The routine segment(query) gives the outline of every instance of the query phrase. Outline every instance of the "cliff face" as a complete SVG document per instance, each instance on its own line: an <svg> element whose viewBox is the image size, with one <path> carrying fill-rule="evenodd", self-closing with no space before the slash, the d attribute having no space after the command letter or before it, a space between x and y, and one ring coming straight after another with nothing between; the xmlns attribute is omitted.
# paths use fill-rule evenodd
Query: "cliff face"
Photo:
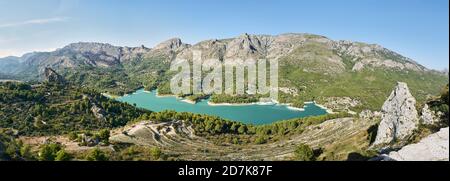
<svg viewBox="0 0 450 181"><path fill-rule="evenodd" d="M381 146L390 144L398 140L401 140L412 134L417 127L419 122L418 119L418 115L417 111L415 107L416 102L415 98L411 94L406 83L399 82L386 101L382 107L382 119L378 128L377 135L373 146Z"/></svg>

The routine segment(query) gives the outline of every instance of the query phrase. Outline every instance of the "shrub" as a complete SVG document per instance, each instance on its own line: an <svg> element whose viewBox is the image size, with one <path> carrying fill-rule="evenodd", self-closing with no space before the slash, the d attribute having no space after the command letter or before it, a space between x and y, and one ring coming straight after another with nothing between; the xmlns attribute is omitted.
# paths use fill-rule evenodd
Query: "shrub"
<svg viewBox="0 0 450 181"><path fill-rule="evenodd" d="M78 139L78 134L75 132L70 132L68 136L69 140L73 141Z"/></svg>
<svg viewBox="0 0 450 181"><path fill-rule="evenodd" d="M54 161L57 153L59 151L62 149L61 145L56 143L49 143L51 144L46 144L42 146L39 152L38 156L40 161Z"/></svg>
<svg viewBox="0 0 450 181"><path fill-rule="evenodd" d="M98 136L101 141L105 143L109 143L110 131L107 129L103 129L98 132Z"/></svg>
<svg viewBox="0 0 450 181"><path fill-rule="evenodd" d="M96 148L92 150L87 154L85 159L89 161L107 161L108 159L108 158L105 153L98 148Z"/></svg>
<svg viewBox="0 0 450 181"><path fill-rule="evenodd" d="M31 147L28 145L23 145L20 149L20 154L22 157L23 158L27 160L29 160L33 159L33 156L31 152Z"/></svg>
<svg viewBox="0 0 450 181"><path fill-rule="evenodd" d="M237 138L233 138L232 142L234 143L232 144L237 144L235 145L240 144L239 139Z"/></svg>
<svg viewBox="0 0 450 181"><path fill-rule="evenodd" d="M72 156L64 150L61 150L56 153L55 161L70 161L72 158Z"/></svg>
<svg viewBox="0 0 450 181"><path fill-rule="evenodd" d="M295 156L295 160L302 161L314 161L315 159L313 148L312 150L308 145L304 144L299 144L301 145L298 145L294 152Z"/></svg>
<svg viewBox="0 0 450 181"><path fill-rule="evenodd" d="M158 159L161 157L162 153L161 149L158 147L153 147L149 150L151 157L152 155L153 159L157 160Z"/></svg>
<svg viewBox="0 0 450 181"><path fill-rule="evenodd" d="M262 136L260 136L255 139L255 144L263 144L267 143L267 141L266 137Z"/></svg>

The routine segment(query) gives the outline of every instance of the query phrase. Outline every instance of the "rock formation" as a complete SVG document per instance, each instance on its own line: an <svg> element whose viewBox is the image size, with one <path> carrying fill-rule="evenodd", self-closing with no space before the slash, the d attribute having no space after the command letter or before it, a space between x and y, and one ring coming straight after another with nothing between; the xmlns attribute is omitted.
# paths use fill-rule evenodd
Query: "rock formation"
<svg viewBox="0 0 450 181"><path fill-rule="evenodd" d="M54 69L49 68L45 68L44 73L45 80L44 78L44 80L50 83L64 83L64 78L53 70Z"/></svg>
<svg viewBox="0 0 450 181"><path fill-rule="evenodd" d="M398 82L397 85L383 105L381 110L382 114L382 119L378 128L377 135L375 141L372 146L377 146L382 145L382 146L393 143L395 141L405 139L406 137L411 135L418 125L418 115L417 111L415 107L416 100L410 93L406 83Z"/></svg>
<svg viewBox="0 0 450 181"><path fill-rule="evenodd" d="M349 97L330 97L328 98L327 98L324 104L324 106L333 110L347 111L347 112L351 110L355 107L361 104L361 102L357 99Z"/></svg>
<svg viewBox="0 0 450 181"><path fill-rule="evenodd" d="M449 161L449 127L445 127L447 128L442 128L439 132L432 134L427 137L423 139L418 143L405 146L399 150L391 152L387 155L380 156L377 160L390 161Z"/></svg>
<svg viewBox="0 0 450 181"><path fill-rule="evenodd" d="M359 113L359 118L363 120L369 120L381 117L381 113L377 111L373 111L373 112L370 110L364 110Z"/></svg>
<svg viewBox="0 0 450 181"><path fill-rule="evenodd" d="M165 49L169 49L174 51L178 49L179 48L187 46L180 40L182 39L177 38L173 38L168 40L167 40L155 46L154 50Z"/></svg>
<svg viewBox="0 0 450 181"><path fill-rule="evenodd" d="M439 121L439 119L434 112L430 110L428 104L425 104L422 110L422 114L420 118L421 118L423 124L428 125L432 125Z"/></svg>
<svg viewBox="0 0 450 181"><path fill-rule="evenodd" d="M92 103L91 111L97 119L98 119L102 121L106 121L105 114L105 110L104 110L98 106L96 104Z"/></svg>

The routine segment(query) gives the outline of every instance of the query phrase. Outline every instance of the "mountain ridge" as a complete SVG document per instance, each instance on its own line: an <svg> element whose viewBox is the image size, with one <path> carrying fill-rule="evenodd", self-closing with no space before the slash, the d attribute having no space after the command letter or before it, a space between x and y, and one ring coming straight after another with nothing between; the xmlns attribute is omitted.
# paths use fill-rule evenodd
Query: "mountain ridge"
<svg viewBox="0 0 450 181"><path fill-rule="evenodd" d="M230 60L243 59L279 59L279 82L280 90L293 90L280 92L280 102L285 103L291 103L295 106L302 107L305 101L316 101L346 112L350 109L360 111L367 108L375 109L381 106L393 85L398 81L408 83L414 96L420 101L425 100L427 96L439 93L439 88L448 83L448 74L429 69L410 59L379 45L342 40L334 41L324 36L305 33L288 33L277 35L253 35L245 33L233 38L204 40L191 45L183 42L180 38L173 38L162 42L152 48L143 46L137 47L123 47L105 43L77 42L51 52L32 53L24 55L16 65L6 64L4 59L0 59L0 79L9 79L14 78L25 81L42 81L45 68L51 68L61 75L67 80L79 85L93 88L99 91L119 95L132 92L139 88L144 87L148 90L158 88L158 92L162 94L170 94L169 82L175 72L169 70L171 62L176 58L182 58L192 62L193 51L202 51L202 63L208 64L210 59ZM213 95L214 100L225 102L235 98ZM341 102L337 100L344 100L350 105L342 105L341 110L335 104ZM240 61L231 61L237 65Z"/></svg>
<svg viewBox="0 0 450 181"><path fill-rule="evenodd" d="M152 48L148 48L144 46L137 47L119 46L107 43L89 42L83 42L71 43L63 47L50 52L34 52L25 54L19 57L12 56L0 58L0 62L5 59L16 59L25 61L34 54L44 54L48 53L52 54L67 50L73 50L86 51L86 49L92 49L107 50L106 53L115 53L115 57L105 57L106 59L111 58L119 59L120 53L133 53L133 50L141 49L143 54L151 53L152 51L164 49L173 49L169 46L188 48L194 48L200 46L204 46L205 43L215 43L219 42L224 43L232 42L234 40L243 42L234 42L238 48L242 48L250 53L258 53L262 54L269 50L265 50L262 43L273 43L278 43L275 41L280 41L282 43L289 43L291 49L296 45L303 43L301 42L291 42L294 41L298 41L298 38L310 38L311 41L316 41L324 43L329 43L336 49L340 49L341 53L349 53L355 56L361 56L358 51L367 52L371 49L385 51L398 57L405 61L414 65L421 65L417 67L420 70L431 70L411 59L381 46L377 44L370 44L362 42L345 40L334 40L330 39L325 36L306 33L285 33L277 35L256 35L244 33L236 37L223 39L211 39L200 41L192 45L185 43L179 38L171 38L156 45ZM232 52L227 55L227 57L234 57L232 53L237 53L237 57L242 52L238 52L232 48ZM292 41L285 41L291 37ZM271 58L276 57L273 55L268 57ZM412 68L410 65L405 68ZM100 64L100 66L105 66L104 64ZM284 52L276 52L282 54ZM363 46L362 48L357 46Z"/></svg>

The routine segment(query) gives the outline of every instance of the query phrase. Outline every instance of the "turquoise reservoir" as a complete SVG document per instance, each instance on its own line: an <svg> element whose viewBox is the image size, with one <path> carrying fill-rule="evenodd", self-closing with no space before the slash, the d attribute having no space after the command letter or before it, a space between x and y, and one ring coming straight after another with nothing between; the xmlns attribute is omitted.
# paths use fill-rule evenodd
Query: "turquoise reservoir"
<svg viewBox="0 0 450 181"><path fill-rule="evenodd" d="M208 100L203 100L195 104L184 102L180 99L173 96L163 97L158 97L155 91L148 92L141 89L134 93L117 98L116 100L129 103L130 104L136 104L136 106L153 111L173 110L179 112L190 112L194 113L218 116L225 119L243 122L257 125L270 123L282 120L312 116L324 115L327 114L326 110L312 103L306 103L303 111L292 109L285 105L260 105L256 104L246 105L208 105Z"/></svg>

